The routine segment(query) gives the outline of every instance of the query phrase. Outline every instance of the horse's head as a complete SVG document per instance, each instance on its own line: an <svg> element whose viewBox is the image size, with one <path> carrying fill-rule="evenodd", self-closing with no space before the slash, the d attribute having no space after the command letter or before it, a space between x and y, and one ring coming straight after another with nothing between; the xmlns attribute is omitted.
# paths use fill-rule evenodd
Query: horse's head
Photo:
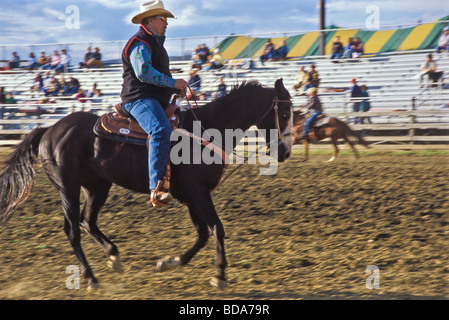
<svg viewBox="0 0 449 320"><path fill-rule="evenodd" d="M284 161L292 154L292 132L293 118L291 97L287 89L284 87L282 78L275 81L275 84L273 101L268 113L267 112L258 125L258 129L265 129L267 142L269 142L271 148L271 142L277 141L277 156L279 163ZM269 129L276 129L274 132ZM273 137L272 131L275 135Z"/></svg>

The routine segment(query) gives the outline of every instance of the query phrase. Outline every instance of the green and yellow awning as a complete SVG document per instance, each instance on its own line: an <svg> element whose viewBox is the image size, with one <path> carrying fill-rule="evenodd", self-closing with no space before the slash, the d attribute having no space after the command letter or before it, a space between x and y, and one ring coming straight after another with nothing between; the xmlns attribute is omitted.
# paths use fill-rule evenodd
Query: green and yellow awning
<svg viewBox="0 0 449 320"><path fill-rule="evenodd" d="M386 52L415 50L435 48L439 38L446 23L437 23L437 21L444 21L449 19L449 15L443 18L434 22L407 28L400 28L393 30L380 30L366 31L355 29L339 29L332 26L332 30L325 33L325 55L330 54L334 37L338 35L343 44L347 43L348 38L353 37L360 37L365 47L365 53L374 54ZM261 38L241 36L230 36L217 45L225 59L235 59L254 58L260 56L263 52L267 38ZM288 57L298 57L319 55L319 39L320 33L317 31L286 37L271 38L276 48L279 47L281 41L285 40L289 49Z"/></svg>

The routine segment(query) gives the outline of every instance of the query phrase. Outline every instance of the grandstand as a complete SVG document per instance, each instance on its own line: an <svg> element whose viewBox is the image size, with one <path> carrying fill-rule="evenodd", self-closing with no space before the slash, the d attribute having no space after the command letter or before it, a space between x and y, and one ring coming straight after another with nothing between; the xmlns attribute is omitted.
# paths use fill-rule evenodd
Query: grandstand
<svg viewBox="0 0 449 320"><path fill-rule="evenodd" d="M229 88L246 80L256 80L267 86L273 86L276 79L283 78L286 87L292 95L295 108L306 104L306 97L296 95L292 89L299 67L315 64L321 80L319 91L321 100L327 113L348 120L354 117L349 96L351 86L350 79L356 78L359 84L364 84L368 87L372 110L365 116L371 116L373 125L352 125L357 130L363 130L371 135L368 140L376 141L427 142L449 142L449 75L449 54L445 52L436 55L435 50L424 49L403 51L385 51L375 55L368 54L358 59L341 59L337 61L330 60L328 56L319 56L315 55L295 57L291 56L283 61L273 61L261 65L258 60L259 49L252 51L253 69L236 68L234 62L242 57L238 53L233 56L228 56L228 64L222 70L200 71L199 74L202 79L201 90L210 100L212 92L216 91L219 77L223 77ZM71 76L77 78L84 90L90 89L95 82L103 95L101 104L81 103L76 100L58 96L56 103L43 102L44 94L32 94L30 88L37 73L43 71L9 70L0 72L0 86L5 87L5 92L12 92L17 101L17 105L6 105L8 110L2 114L0 135L15 134L24 134L36 125L48 125L70 112L81 110L103 113L112 109L114 104L120 102L122 64L110 64L98 69L81 69L73 68L64 74L66 79ZM421 84L419 79L421 66L429 52L433 53L439 69L445 74L436 87L426 82ZM176 61L170 66L177 71L176 77L181 77L187 80L191 66L191 61ZM436 36L439 25L425 28L428 35ZM229 50L233 46L228 38L217 46ZM402 36L403 42L411 43L408 36ZM420 40L418 47L427 42L426 37ZM376 34L370 34L370 39L376 39ZM397 136L385 140L385 135ZM414 30L408 30L407 35L414 34ZM312 47L316 41L309 37ZM405 45L400 43L399 47L409 48ZM197 102L203 105L209 100Z"/></svg>

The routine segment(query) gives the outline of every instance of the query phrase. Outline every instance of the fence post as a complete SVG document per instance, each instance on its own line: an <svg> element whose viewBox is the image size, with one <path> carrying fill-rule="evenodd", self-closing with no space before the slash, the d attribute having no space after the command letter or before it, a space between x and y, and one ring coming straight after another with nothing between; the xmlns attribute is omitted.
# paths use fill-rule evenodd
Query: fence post
<svg viewBox="0 0 449 320"><path fill-rule="evenodd" d="M413 112L415 111L416 107L416 101L415 97L412 97L412 113L410 117L410 124L411 126L409 130L410 144L414 144L415 129L412 127L415 123L416 121L415 116Z"/></svg>

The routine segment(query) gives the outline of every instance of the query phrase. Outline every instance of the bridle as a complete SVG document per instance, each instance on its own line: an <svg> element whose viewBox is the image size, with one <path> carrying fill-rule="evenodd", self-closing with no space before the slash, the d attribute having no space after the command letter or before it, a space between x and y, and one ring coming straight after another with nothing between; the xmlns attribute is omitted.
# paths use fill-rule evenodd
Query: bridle
<svg viewBox="0 0 449 320"><path fill-rule="evenodd" d="M278 132L278 138L281 139L284 137L292 136L292 132L282 133L281 133L279 121L279 108L278 103L289 103L291 106L292 104L291 100L283 100L279 99L275 96L270 107L265 113L260 120L258 120L256 124L258 124L266 118L271 111L272 110L274 110L275 116L275 128Z"/></svg>

